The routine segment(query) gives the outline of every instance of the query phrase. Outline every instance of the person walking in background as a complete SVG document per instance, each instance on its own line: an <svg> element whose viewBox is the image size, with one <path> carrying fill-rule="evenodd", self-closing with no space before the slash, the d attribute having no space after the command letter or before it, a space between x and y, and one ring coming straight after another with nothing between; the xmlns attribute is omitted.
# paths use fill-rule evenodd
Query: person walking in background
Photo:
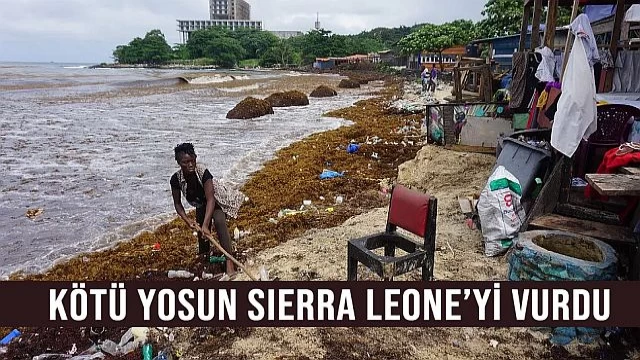
<svg viewBox="0 0 640 360"><path fill-rule="evenodd" d="M435 92L437 84L438 72L436 68L435 64L433 64L432 67L430 74L429 87L429 91L433 93Z"/></svg>
<svg viewBox="0 0 640 360"><path fill-rule="evenodd" d="M427 65L425 65L423 70L421 74L422 84L422 91L423 93L429 90L430 73Z"/></svg>

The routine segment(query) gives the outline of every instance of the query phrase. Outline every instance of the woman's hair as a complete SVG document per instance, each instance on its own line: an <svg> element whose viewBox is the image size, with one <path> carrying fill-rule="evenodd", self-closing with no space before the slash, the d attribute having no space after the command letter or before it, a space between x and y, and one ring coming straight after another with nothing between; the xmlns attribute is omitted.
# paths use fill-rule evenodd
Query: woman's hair
<svg viewBox="0 0 640 360"><path fill-rule="evenodd" d="M181 154L191 155L192 156L196 157L196 156L193 144L189 143L183 143L178 145L174 148L175 158L175 160L179 163Z"/></svg>

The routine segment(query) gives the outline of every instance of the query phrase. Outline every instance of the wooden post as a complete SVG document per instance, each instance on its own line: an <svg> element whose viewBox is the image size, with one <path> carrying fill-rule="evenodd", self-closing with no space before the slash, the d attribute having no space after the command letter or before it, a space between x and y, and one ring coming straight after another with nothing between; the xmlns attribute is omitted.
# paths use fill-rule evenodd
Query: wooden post
<svg viewBox="0 0 640 360"><path fill-rule="evenodd" d="M526 44L526 38L528 30L529 20L531 16L532 7L528 4L525 4L524 8L524 12L522 22L522 26L520 36L519 46L518 51L522 52L523 51L525 50Z"/></svg>
<svg viewBox="0 0 640 360"><path fill-rule="evenodd" d="M544 45L550 48L550 49L554 49L555 32L557 21L558 4L558 0L549 0L548 3L546 23L545 28L544 41Z"/></svg>
<svg viewBox="0 0 640 360"><path fill-rule="evenodd" d="M536 49L540 44L540 20L542 12L542 0L534 0L533 17L532 23L531 38L531 50Z"/></svg>
<svg viewBox="0 0 640 360"><path fill-rule="evenodd" d="M566 41L564 54L562 68L560 76L561 81L566 68L568 61L569 55L572 49L573 41L573 34L571 30L568 30L567 38ZM573 2L571 18L570 24L574 21L577 16L578 8L579 4L579 0L574 0Z"/></svg>
<svg viewBox="0 0 640 360"><path fill-rule="evenodd" d="M620 38L622 23L625 14L625 10L624 6L625 2L624 0L616 0L616 11L614 21L610 46L610 51L614 62L616 61L618 52L618 42ZM605 92L609 92L612 90L613 82L613 78L614 72L610 68L606 73L604 88L600 90Z"/></svg>

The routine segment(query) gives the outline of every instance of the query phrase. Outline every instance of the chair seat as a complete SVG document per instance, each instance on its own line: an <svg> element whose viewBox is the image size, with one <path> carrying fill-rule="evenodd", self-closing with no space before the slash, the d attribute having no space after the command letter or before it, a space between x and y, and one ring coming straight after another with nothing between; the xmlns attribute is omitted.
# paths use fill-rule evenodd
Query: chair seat
<svg viewBox="0 0 640 360"><path fill-rule="evenodd" d="M388 280L394 277L414 270L422 267L427 263L428 257L428 252L424 250L422 245L415 242L408 238L396 233L388 233L384 232L365 237L349 240L348 247L348 256L351 261L356 261L363 264L383 278ZM407 254L396 257L395 252L396 247L408 253ZM373 250L381 248L385 248L385 255L377 255ZM427 275L426 281L430 279L432 272L428 274L423 271L423 278Z"/></svg>

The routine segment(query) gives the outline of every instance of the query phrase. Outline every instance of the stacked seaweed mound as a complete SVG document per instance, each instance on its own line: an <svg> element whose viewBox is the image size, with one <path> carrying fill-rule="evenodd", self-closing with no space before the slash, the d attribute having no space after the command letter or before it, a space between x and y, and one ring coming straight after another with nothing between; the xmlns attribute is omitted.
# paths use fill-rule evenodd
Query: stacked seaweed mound
<svg viewBox="0 0 640 360"><path fill-rule="evenodd" d="M360 88L360 83L357 81L350 79L345 79L341 80L338 86L340 88Z"/></svg>
<svg viewBox="0 0 640 360"><path fill-rule="evenodd" d="M303 93L299 91L287 91L285 92L278 92L271 95L265 99L272 107L279 107L300 106L304 106L309 105L309 100L307 96Z"/></svg>
<svg viewBox="0 0 640 360"><path fill-rule="evenodd" d="M330 97L337 96L337 94L336 90L332 89L332 88L325 85L321 85L311 92L310 97L315 97L319 98L326 97Z"/></svg>
<svg viewBox="0 0 640 360"><path fill-rule="evenodd" d="M260 117L265 115L274 113L273 109L270 103L267 101L251 97L247 97L238 104L231 110L227 114L226 118L231 119L250 119Z"/></svg>

